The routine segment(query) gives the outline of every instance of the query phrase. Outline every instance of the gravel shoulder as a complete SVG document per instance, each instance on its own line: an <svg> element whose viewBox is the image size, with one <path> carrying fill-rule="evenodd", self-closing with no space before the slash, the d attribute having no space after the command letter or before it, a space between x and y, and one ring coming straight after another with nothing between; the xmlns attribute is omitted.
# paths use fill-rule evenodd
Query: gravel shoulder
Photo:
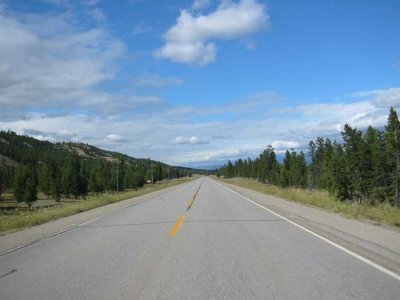
<svg viewBox="0 0 400 300"><path fill-rule="evenodd" d="M191 182L181 184L177 185L129 199L102 206L83 212L59 219L19 231L2 236L0 236L0 255L4 254L37 242L43 239L65 232L83 224L103 217L107 215L124 209L144 201L148 200L182 187Z"/></svg>
<svg viewBox="0 0 400 300"><path fill-rule="evenodd" d="M268 195L221 181L218 182L261 205L278 213L283 216L348 249L388 269L400 274L400 230L394 227L372 224L374 223L346 218L345 217L316 208L303 205L280 198L274 196Z"/></svg>

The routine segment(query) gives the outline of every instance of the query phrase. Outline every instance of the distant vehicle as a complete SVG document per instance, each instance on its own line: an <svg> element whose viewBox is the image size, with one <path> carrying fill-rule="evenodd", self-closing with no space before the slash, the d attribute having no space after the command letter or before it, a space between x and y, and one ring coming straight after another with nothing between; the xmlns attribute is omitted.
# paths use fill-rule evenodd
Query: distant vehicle
<svg viewBox="0 0 400 300"><path fill-rule="evenodd" d="M152 179L151 181L150 179L146 181L146 183L147 185L152 184Z"/></svg>

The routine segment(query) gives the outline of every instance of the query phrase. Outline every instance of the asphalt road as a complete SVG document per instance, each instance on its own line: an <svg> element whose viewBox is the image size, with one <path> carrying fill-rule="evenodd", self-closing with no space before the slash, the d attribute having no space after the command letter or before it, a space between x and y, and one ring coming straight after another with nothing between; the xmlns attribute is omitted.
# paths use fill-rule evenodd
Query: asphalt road
<svg viewBox="0 0 400 300"><path fill-rule="evenodd" d="M400 299L400 280L353 256L236 194L209 178L201 178L190 183L178 186L163 193L159 193L150 199L79 226L62 234L43 239L34 244L0 256L0 299L231 299Z"/></svg>

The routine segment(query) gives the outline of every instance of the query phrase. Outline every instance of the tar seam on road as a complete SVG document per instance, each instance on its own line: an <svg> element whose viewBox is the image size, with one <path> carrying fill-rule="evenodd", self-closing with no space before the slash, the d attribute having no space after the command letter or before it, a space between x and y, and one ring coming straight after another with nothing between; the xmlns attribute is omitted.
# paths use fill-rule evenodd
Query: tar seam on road
<svg viewBox="0 0 400 300"><path fill-rule="evenodd" d="M188 211L188 209L189 211L192 206L194 202L193 198L192 200L191 198L189 201L189 204L186 210Z"/></svg>
<svg viewBox="0 0 400 300"><path fill-rule="evenodd" d="M329 244L356 258L360 260L378 270L386 274L399 281L400 281L400 275L397 274L379 265L360 255L320 235L304 227L269 209L244 196L220 183L216 182L218 184L235 194L250 202L275 215L281 218L291 224L307 232Z"/></svg>
<svg viewBox="0 0 400 300"><path fill-rule="evenodd" d="M146 200L143 200L136 202L127 206L114 211L109 212L98 217L92 219L88 221L75 225L73 225L67 228L57 232L48 235L31 242L24 244L21 245L6 251L0 253L0 256L13 252L26 247L37 243L41 241L42 240L60 235L78 227L81 227L88 224L89 223L107 216L111 214L133 206L145 201Z"/></svg>
<svg viewBox="0 0 400 300"><path fill-rule="evenodd" d="M186 210L188 210L186 211L190 210L198 194L200 189L203 182L201 182L194 195L192 199L189 200L189 204Z"/></svg>
<svg viewBox="0 0 400 300"><path fill-rule="evenodd" d="M122 210L133 206L143 202L146 200L143 200L136 202L127 206L114 211L109 212L100 216L85 222L76 225L72 223L72 226L60 231L51 234L28 243L26 243L11 249L0 253L0 256L10 253L29 246L37 243L44 239L53 237L69 231L78 227L84 226L85 225L91 222L99 219ZM184 183L187 184L189 183Z"/></svg>
<svg viewBox="0 0 400 300"><path fill-rule="evenodd" d="M18 269L13 269L8 272L2 275L0 275L0 279L12 274L18 271L16 270Z"/></svg>
<svg viewBox="0 0 400 300"><path fill-rule="evenodd" d="M176 235L180 228L185 218L185 216L181 215L183 216L180 216L178 220L174 226L174 227L170 233L170 236L173 237Z"/></svg>

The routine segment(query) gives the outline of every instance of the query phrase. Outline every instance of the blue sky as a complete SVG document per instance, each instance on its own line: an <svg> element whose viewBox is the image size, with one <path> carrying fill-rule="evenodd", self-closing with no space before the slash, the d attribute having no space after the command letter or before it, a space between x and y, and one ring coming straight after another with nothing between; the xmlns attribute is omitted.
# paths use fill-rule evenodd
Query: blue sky
<svg viewBox="0 0 400 300"><path fill-rule="evenodd" d="M202 166L221 164L228 159L257 155L270 143L280 152L293 148L306 151L309 140L321 136L340 138L340 131L345 121L363 130L369 125L380 127L385 125L389 106L400 107L400 1L259 1L255 0L217 1L197 0L193 1L97 0L78 1L60 0L0 1L0 128L12 130L50 141L68 140L85 142L138 157L149 157L172 164Z"/></svg>

